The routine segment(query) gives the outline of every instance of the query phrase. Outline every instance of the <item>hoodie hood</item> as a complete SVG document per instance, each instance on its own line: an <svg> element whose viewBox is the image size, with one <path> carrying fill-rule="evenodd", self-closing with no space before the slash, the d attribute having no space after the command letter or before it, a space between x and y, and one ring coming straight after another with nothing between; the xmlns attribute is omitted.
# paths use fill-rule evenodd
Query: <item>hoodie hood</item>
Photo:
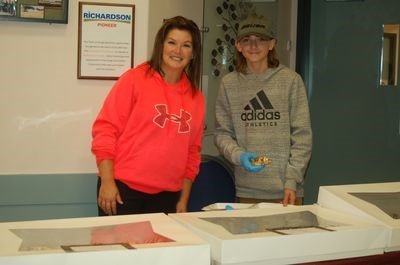
<svg viewBox="0 0 400 265"><path fill-rule="evenodd" d="M264 72L257 74L255 74L251 72L247 69L247 70L246 74L240 73L240 76L245 79L250 80L266 80L270 78L274 75L281 71L281 70L285 68L286 67L281 64L277 67L271 68L267 68Z"/></svg>
<svg viewBox="0 0 400 265"><path fill-rule="evenodd" d="M163 88L168 89L168 91L173 93L184 94L188 92L191 92L192 88L191 84L185 72L182 72L181 78L178 83L174 84L170 84L166 82L159 72L155 71L154 69L150 69L150 65L148 63L144 63L139 66L141 68L145 71L154 76L154 77L159 83Z"/></svg>

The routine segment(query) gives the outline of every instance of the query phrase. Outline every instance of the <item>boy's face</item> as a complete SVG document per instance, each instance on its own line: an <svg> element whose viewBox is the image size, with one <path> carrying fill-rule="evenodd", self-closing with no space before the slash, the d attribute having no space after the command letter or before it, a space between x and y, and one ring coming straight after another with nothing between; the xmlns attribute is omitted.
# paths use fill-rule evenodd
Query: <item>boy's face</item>
<svg viewBox="0 0 400 265"><path fill-rule="evenodd" d="M250 35L242 38L236 43L236 47L239 52L243 55L248 63L267 63L266 59L269 51L275 47L276 39L265 39L255 35Z"/></svg>

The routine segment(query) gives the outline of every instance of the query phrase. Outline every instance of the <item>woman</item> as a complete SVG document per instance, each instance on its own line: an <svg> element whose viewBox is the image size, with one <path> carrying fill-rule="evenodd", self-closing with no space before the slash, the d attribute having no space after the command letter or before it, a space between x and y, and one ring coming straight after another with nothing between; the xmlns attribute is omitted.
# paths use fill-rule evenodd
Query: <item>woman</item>
<svg viewBox="0 0 400 265"><path fill-rule="evenodd" d="M128 214L159 212L169 213L186 211L192 183L199 170L201 145L204 122L204 98L198 88L200 79L201 43L200 30L194 22L181 16L166 19L156 35L152 57L149 61L129 70L122 75L109 93L99 114L93 125L92 136L92 151L95 155L99 171L98 188L98 197L99 215Z"/></svg>

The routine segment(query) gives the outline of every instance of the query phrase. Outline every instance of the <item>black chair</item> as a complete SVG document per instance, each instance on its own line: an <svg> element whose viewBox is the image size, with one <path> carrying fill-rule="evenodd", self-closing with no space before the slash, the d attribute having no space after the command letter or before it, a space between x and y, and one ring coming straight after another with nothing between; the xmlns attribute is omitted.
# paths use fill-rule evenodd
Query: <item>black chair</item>
<svg viewBox="0 0 400 265"><path fill-rule="evenodd" d="M201 161L199 173L193 184L188 204L188 212L200 211L203 207L213 203L236 202L236 194L233 171L229 163L221 157L206 155L202 155L202 161Z"/></svg>

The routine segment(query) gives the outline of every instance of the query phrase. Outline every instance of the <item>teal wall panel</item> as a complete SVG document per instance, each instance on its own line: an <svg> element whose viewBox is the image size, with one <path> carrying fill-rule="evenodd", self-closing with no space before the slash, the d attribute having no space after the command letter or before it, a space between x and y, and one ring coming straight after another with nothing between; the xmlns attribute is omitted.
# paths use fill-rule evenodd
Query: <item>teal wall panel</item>
<svg viewBox="0 0 400 265"><path fill-rule="evenodd" d="M48 219L68 218L97 216L96 190L97 178L96 174L52 174L47 175L4 175L0 176L0 222Z"/></svg>
<svg viewBox="0 0 400 265"><path fill-rule="evenodd" d="M313 134L313 153L305 184L305 204L316 202L319 187L323 185L331 185L396 181L400 181L400 137L399 133L400 105L399 86L380 87L379 82L379 70L383 29L381 25L391 23L400 23L400 1L392 0L338 1L312 0L310 4L310 41L308 63L309 74L306 78L309 94Z"/></svg>

